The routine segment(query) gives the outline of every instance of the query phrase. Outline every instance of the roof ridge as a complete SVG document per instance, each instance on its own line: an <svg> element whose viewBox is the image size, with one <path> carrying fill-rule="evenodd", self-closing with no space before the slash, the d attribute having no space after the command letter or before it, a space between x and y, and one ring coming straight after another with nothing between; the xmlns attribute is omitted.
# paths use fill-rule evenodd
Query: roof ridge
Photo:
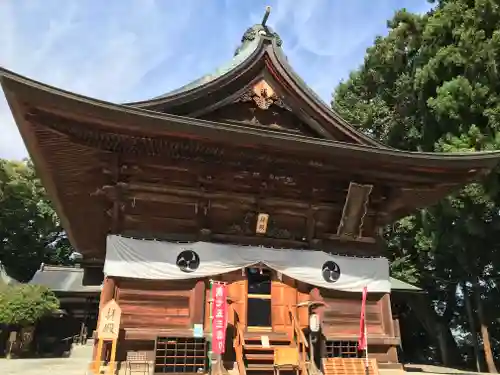
<svg viewBox="0 0 500 375"><path fill-rule="evenodd" d="M45 271L65 271L76 272L80 272L84 271L84 269L80 267L74 266L54 265L44 265L44 266L40 271L44 272Z"/></svg>

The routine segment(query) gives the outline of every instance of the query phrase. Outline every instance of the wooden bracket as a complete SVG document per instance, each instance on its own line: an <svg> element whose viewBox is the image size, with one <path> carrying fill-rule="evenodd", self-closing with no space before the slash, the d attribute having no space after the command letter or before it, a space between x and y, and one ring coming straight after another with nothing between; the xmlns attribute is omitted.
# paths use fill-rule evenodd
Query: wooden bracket
<svg viewBox="0 0 500 375"><path fill-rule="evenodd" d="M361 236L364 216L366 215L368 208L368 202L374 185L366 185L358 184L354 182L350 182L345 202L337 232L337 236L347 236L356 238Z"/></svg>

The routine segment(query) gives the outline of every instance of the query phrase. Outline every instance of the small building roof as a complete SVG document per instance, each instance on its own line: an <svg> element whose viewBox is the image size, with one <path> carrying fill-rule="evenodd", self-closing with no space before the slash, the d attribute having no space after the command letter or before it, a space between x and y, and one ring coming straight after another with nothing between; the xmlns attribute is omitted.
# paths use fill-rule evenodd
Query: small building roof
<svg viewBox="0 0 500 375"><path fill-rule="evenodd" d="M75 267L53 266L47 266L43 265L35 274L28 284L35 285L41 285L46 287L57 293L71 292L72 293L99 293L103 285L84 285L83 281L84 273L84 269Z"/></svg>
<svg viewBox="0 0 500 375"><path fill-rule="evenodd" d="M391 291L394 292L420 292L424 291L422 289L418 287L397 279L391 277L390 279L391 287Z"/></svg>

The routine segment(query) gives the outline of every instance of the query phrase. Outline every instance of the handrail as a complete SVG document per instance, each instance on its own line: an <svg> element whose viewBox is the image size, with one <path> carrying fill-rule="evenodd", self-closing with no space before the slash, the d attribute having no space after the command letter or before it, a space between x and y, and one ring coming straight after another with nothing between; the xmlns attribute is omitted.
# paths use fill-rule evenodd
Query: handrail
<svg viewBox="0 0 500 375"><path fill-rule="evenodd" d="M294 333L293 339L299 353L299 362L300 360L299 366L303 375L307 375L307 368L306 364L307 360L307 353L306 348L308 348L309 344L301 328L297 317L295 312L289 304L288 308Z"/></svg>
<svg viewBox="0 0 500 375"><path fill-rule="evenodd" d="M306 349L309 345L305 336L305 335L300 327L299 322L298 324L298 319L295 312L292 308L291 306L288 306L290 316L291 316L292 325L294 329L295 333L298 337L299 341L300 341L305 344Z"/></svg>
<svg viewBox="0 0 500 375"><path fill-rule="evenodd" d="M244 334L236 312L234 312L234 319L235 337L233 342L236 356L236 361L238 366L239 374L242 375L246 375L246 371L243 356Z"/></svg>

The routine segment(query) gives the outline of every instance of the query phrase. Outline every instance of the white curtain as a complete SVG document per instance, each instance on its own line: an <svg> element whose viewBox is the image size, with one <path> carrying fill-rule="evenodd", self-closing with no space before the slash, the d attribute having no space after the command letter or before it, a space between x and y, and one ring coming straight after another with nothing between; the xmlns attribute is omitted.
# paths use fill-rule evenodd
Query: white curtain
<svg viewBox="0 0 500 375"><path fill-rule="evenodd" d="M154 280L176 280L208 277L226 273L261 263L289 277L318 287L347 292L361 292L366 285L370 292L390 293L389 266L387 258L361 258L331 255L320 251L285 249L273 249L261 247L232 245L201 242L185 244L146 240L138 240L109 234L107 241L107 246L104 273L108 276Z"/></svg>

